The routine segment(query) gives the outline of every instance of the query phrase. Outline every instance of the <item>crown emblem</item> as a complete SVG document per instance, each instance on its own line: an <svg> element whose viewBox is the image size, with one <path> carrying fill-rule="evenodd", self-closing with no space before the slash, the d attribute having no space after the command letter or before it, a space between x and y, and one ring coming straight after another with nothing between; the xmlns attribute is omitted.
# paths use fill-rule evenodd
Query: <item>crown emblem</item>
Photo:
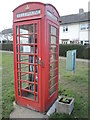
<svg viewBox="0 0 90 120"><path fill-rule="evenodd" d="M25 9L28 10L31 8L27 5Z"/></svg>

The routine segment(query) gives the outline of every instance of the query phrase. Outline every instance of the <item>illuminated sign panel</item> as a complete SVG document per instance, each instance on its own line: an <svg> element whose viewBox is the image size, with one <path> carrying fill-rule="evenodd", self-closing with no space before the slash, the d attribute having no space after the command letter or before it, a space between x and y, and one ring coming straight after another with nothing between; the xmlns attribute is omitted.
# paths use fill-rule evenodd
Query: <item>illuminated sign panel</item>
<svg viewBox="0 0 90 120"><path fill-rule="evenodd" d="M35 10L27 12L17 13L16 16L18 18L30 16L37 15L41 13L41 10Z"/></svg>

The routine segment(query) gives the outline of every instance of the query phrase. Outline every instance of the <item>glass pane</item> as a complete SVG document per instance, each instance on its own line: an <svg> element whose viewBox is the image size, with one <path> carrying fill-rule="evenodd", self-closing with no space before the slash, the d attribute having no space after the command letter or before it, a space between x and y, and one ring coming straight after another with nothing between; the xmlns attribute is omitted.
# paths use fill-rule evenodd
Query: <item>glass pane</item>
<svg viewBox="0 0 90 120"><path fill-rule="evenodd" d="M34 63L34 56L29 56L29 63Z"/></svg>
<svg viewBox="0 0 90 120"><path fill-rule="evenodd" d="M51 36L51 44L56 44L56 37L55 36Z"/></svg>
<svg viewBox="0 0 90 120"><path fill-rule="evenodd" d="M19 62L19 55L17 53L17 62Z"/></svg>
<svg viewBox="0 0 90 120"><path fill-rule="evenodd" d="M50 75L50 79L51 79L57 75L56 73L56 69L55 71L52 72L51 70Z"/></svg>
<svg viewBox="0 0 90 120"><path fill-rule="evenodd" d="M27 80L31 82L34 82L34 74L29 74L21 73L21 80Z"/></svg>
<svg viewBox="0 0 90 120"><path fill-rule="evenodd" d="M57 63L56 65L57 62L54 62L50 64L50 70L52 70L56 68L57 67Z"/></svg>
<svg viewBox="0 0 90 120"><path fill-rule="evenodd" d="M20 46L20 52L23 52L23 46Z"/></svg>
<svg viewBox="0 0 90 120"><path fill-rule="evenodd" d="M34 74L31 74L21 73L21 80L27 80L31 82L34 82Z"/></svg>
<svg viewBox="0 0 90 120"><path fill-rule="evenodd" d="M37 43L37 34L35 34L35 43Z"/></svg>
<svg viewBox="0 0 90 120"><path fill-rule="evenodd" d="M35 46L35 53L37 53L37 46Z"/></svg>
<svg viewBox="0 0 90 120"><path fill-rule="evenodd" d="M34 72L34 66L32 65L30 65L29 70L30 72Z"/></svg>
<svg viewBox="0 0 90 120"><path fill-rule="evenodd" d="M19 72L19 64L17 64L17 68Z"/></svg>
<svg viewBox="0 0 90 120"><path fill-rule="evenodd" d="M17 44L17 54L19 51L19 46Z"/></svg>
<svg viewBox="0 0 90 120"><path fill-rule="evenodd" d="M34 92L34 84L29 84L28 87L28 89Z"/></svg>
<svg viewBox="0 0 90 120"><path fill-rule="evenodd" d="M56 28L52 26L51 27L51 34L56 36Z"/></svg>
<svg viewBox="0 0 90 120"><path fill-rule="evenodd" d="M37 66L35 66L35 73L37 73Z"/></svg>
<svg viewBox="0 0 90 120"><path fill-rule="evenodd" d="M33 54L34 53L33 46L20 46L20 52L28 53L28 52ZM17 46L17 53L19 53L19 46Z"/></svg>
<svg viewBox="0 0 90 120"><path fill-rule="evenodd" d="M18 27L16 25L16 34L18 34Z"/></svg>
<svg viewBox="0 0 90 120"><path fill-rule="evenodd" d="M51 46L51 52L57 52L56 46L52 45Z"/></svg>
<svg viewBox="0 0 90 120"><path fill-rule="evenodd" d="M20 36L20 44L29 44L29 43L33 44L33 35L22 35L24 36Z"/></svg>
<svg viewBox="0 0 90 120"><path fill-rule="evenodd" d="M21 84L21 88L28 89L29 89L29 83L23 82Z"/></svg>
<svg viewBox="0 0 90 120"><path fill-rule="evenodd" d="M30 46L30 53L34 53L34 47L32 46Z"/></svg>
<svg viewBox="0 0 90 120"><path fill-rule="evenodd" d="M18 95L20 95L20 76L18 71L17 75L18 81Z"/></svg>
<svg viewBox="0 0 90 120"><path fill-rule="evenodd" d="M35 86L35 91L36 93L38 88L37 87L37 83Z"/></svg>
<svg viewBox="0 0 90 120"><path fill-rule="evenodd" d="M35 100L37 101L37 93L35 96Z"/></svg>
<svg viewBox="0 0 90 120"><path fill-rule="evenodd" d="M29 41L28 42L32 44L34 43L33 36L34 35L30 35L29 37Z"/></svg>
<svg viewBox="0 0 90 120"><path fill-rule="evenodd" d="M29 80L29 74L25 74L21 73L21 80Z"/></svg>
<svg viewBox="0 0 90 120"><path fill-rule="evenodd" d="M34 92L38 92L38 86L37 84L38 80L38 76L37 72L38 68L37 63L37 51L38 53L37 48L37 24L35 24L35 34L33 34L33 24L29 25L25 25L19 26L20 30L19 28L20 36L18 37L17 35L17 42L19 41L18 39L20 39L20 45L17 46L17 51L20 52L21 52L20 54L20 63L21 61L20 66L20 75L22 76L19 76L21 80L21 95L24 97L27 97L34 100ZM23 52L24 54L25 52L30 53L32 54L29 55L22 55L21 53ZM35 100L36 102L38 98L37 97L37 93L35 93ZM36 43L34 46L34 40L35 38L35 43ZM37 83L35 84L34 85L34 80ZM22 80L28 80L26 81L28 82L23 81ZM25 44L30 44L28 45L23 45ZM32 64L27 64L27 63L31 63ZM19 70L19 65L18 68ZM31 83L26 83L29 82ZM34 73L35 71L35 75ZM18 34L18 31L17 32Z"/></svg>
<svg viewBox="0 0 90 120"><path fill-rule="evenodd" d="M56 90L56 86L54 86L50 91L50 97Z"/></svg>
<svg viewBox="0 0 90 120"><path fill-rule="evenodd" d="M24 97L34 100L34 94L23 90L21 90L21 95Z"/></svg>
<svg viewBox="0 0 90 120"><path fill-rule="evenodd" d="M17 75L18 81L20 79L20 75L18 71Z"/></svg>
<svg viewBox="0 0 90 120"><path fill-rule="evenodd" d="M39 81L38 80L38 78L36 74L35 76L35 82Z"/></svg>
<svg viewBox="0 0 90 120"><path fill-rule="evenodd" d="M34 52L34 47L32 46L20 46L20 52L29 53L33 54Z"/></svg>
<svg viewBox="0 0 90 120"><path fill-rule="evenodd" d="M56 46L57 42L56 40L58 39L56 37L57 33L57 29L53 26L49 25L49 32L51 33L49 39L50 37L50 47L49 52L53 54L50 54L50 73L49 86L49 90L52 86L53 87L49 92L49 96L51 96L56 90L56 86L55 85L57 81L56 82L57 78L57 68L56 70L57 66L57 63L56 59L57 61L57 56L56 52L58 52L58 48L57 47L59 46Z"/></svg>
<svg viewBox="0 0 90 120"><path fill-rule="evenodd" d="M50 83L50 89L56 82L56 78L55 78L51 80Z"/></svg>
<svg viewBox="0 0 90 120"><path fill-rule="evenodd" d="M29 65L23 64L21 64L21 72L28 72L29 70Z"/></svg>
<svg viewBox="0 0 90 120"><path fill-rule="evenodd" d="M35 63L37 63L37 56L35 56Z"/></svg>
<svg viewBox="0 0 90 120"><path fill-rule="evenodd" d="M20 95L20 82L18 80L18 95Z"/></svg>
<svg viewBox="0 0 90 120"><path fill-rule="evenodd" d="M19 42L18 35L16 39L17 39L17 45Z"/></svg>
<svg viewBox="0 0 90 120"><path fill-rule="evenodd" d="M30 82L34 82L34 74L29 74L29 80Z"/></svg>
<svg viewBox="0 0 90 120"><path fill-rule="evenodd" d="M35 33L37 33L37 24L35 24Z"/></svg>
<svg viewBox="0 0 90 120"><path fill-rule="evenodd" d="M54 54L51 54L50 57L50 62L57 60L56 57L58 55Z"/></svg>
<svg viewBox="0 0 90 120"><path fill-rule="evenodd" d="M28 34L33 33L33 24L29 25L24 25L20 26L20 34Z"/></svg>
<svg viewBox="0 0 90 120"><path fill-rule="evenodd" d="M23 62L29 62L29 56L27 55L20 55L20 61Z"/></svg>

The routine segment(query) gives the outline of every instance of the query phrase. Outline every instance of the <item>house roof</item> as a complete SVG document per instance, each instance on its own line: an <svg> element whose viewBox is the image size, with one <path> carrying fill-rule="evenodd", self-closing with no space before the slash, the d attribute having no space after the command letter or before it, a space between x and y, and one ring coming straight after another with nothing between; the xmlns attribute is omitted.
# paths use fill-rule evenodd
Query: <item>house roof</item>
<svg viewBox="0 0 90 120"><path fill-rule="evenodd" d="M12 28L8 29L6 29L1 32L3 34L13 33Z"/></svg>
<svg viewBox="0 0 90 120"><path fill-rule="evenodd" d="M90 21L90 12L85 12L81 14L74 14L63 16L60 17L60 22L61 20L60 24L62 25L65 24L76 23L81 22Z"/></svg>

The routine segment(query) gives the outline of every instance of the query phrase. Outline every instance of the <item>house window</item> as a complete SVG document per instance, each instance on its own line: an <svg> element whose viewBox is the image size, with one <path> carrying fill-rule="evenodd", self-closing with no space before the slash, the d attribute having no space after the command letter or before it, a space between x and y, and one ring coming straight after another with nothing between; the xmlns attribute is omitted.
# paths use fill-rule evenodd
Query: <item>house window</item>
<svg viewBox="0 0 90 120"><path fill-rule="evenodd" d="M88 30L90 30L90 24L88 24Z"/></svg>
<svg viewBox="0 0 90 120"><path fill-rule="evenodd" d="M84 42L84 45L89 45L89 43L90 45L89 40L88 40Z"/></svg>
<svg viewBox="0 0 90 120"><path fill-rule="evenodd" d="M67 32L68 30L68 26L64 26L63 28L63 32Z"/></svg>
<svg viewBox="0 0 90 120"><path fill-rule="evenodd" d="M89 29L90 31L90 24L81 24L80 26L80 30L88 30Z"/></svg>
<svg viewBox="0 0 90 120"><path fill-rule="evenodd" d="M62 44L67 44L67 41L62 41Z"/></svg>
<svg viewBox="0 0 90 120"><path fill-rule="evenodd" d="M82 46L83 45L83 41L81 41Z"/></svg>
<svg viewBox="0 0 90 120"><path fill-rule="evenodd" d="M6 41L2 41L2 43L6 43Z"/></svg>

